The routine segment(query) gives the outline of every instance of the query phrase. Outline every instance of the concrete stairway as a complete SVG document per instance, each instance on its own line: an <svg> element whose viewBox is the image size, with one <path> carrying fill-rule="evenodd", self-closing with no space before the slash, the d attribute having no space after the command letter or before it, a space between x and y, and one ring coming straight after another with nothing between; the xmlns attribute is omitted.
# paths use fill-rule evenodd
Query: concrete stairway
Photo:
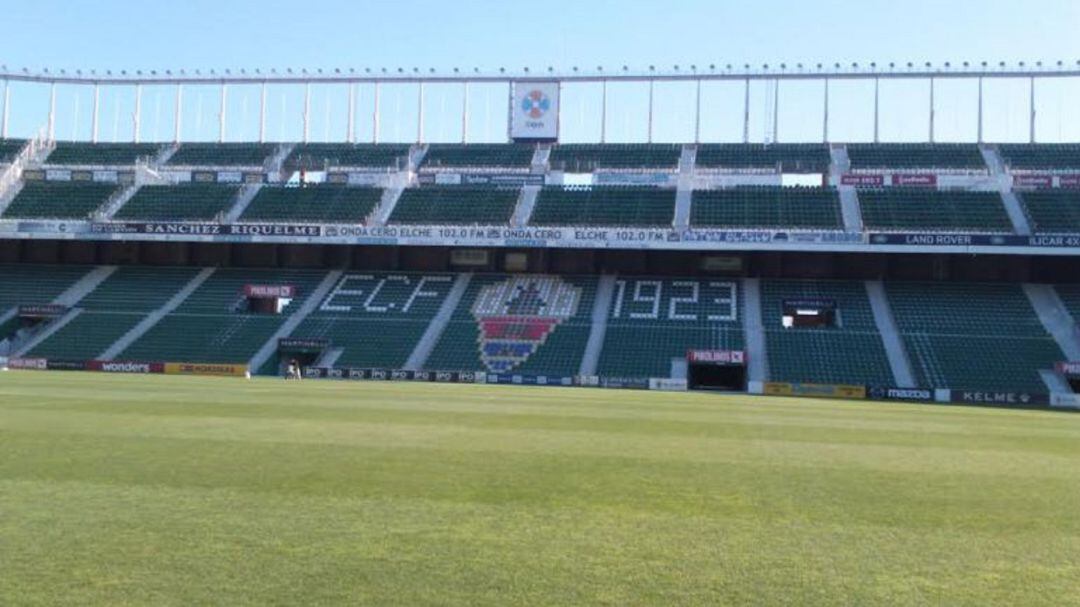
<svg viewBox="0 0 1080 607"><path fill-rule="evenodd" d="M283 166L285 161L292 152L295 147L295 143L282 143L271 157L267 159L265 169L271 181L280 182L285 176L282 175Z"/></svg>
<svg viewBox="0 0 1080 607"><path fill-rule="evenodd" d="M896 386L902 388L914 388L916 383L910 360L897 326L882 281L866 281L865 286L877 329L881 336Z"/></svg>
<svg viewBox="0 0 1080 607"><path fill-rule="evenodd" d="M762 314L760 286L760 279L746 278L742 282L744 306L743 321L747 360L747 382L766 382L769 373L766 344Z"/></svg>
<svg viewBox="0 0 1080 607"><path fill-rule="evenodd" d="M460 303L471 281L473 275L469 273L463 273L458 276L449 292L405 363L404 368L410 370L419 370L423 368Z"/></svg>
<svg viewBox="0 0 1080 607"><path fill-rule="evenodd" d="M379 203L369 220L370 225L382 226L386 224L403 192L405 185L395 185L384 189Z"/></svg>
<svg viewBox="0 0 1080 607"><path fill-rule="evenodd" d="M830 146L830 155L832 161L830 165L830 175L834 180L838 185L842 175L850 171L851 165L846 146L842 144L834 144Z"/></svg>
<svg viewBox="0 0 1080 607"><path fill-rule="evenodd" d="M1052 286L1043 284L1024 284L1023 288L1037 315L1044 327L1057 343L1069 361L1080 361L1080 337L1077 333L1077 324Z"/></svg>
<svg viewBox="0 0 1080 607"><path fill-rule="evenodd" d="M530 167L531 172L535 174L546 174L549 169L549 162L552 149L551 144L539 144L534 152Z"/></svg>
<svg viewBox="0 0 1080 607"><path fill-rule="evenodd" d="M111 220L115 215L137 192L141 186L136 183L128 186L111 196L107 202L95 213L97 219L105 221Z"/></svg>
<svg viewBox="0 0 1080 607"><path fill-rule="evenodd" d="M333 367L344 352L344 348L339 347L337 348L331 348L324 352L312 366L317 367Z"/></svg>
<svg viewBox="0 0 1080 607"><path fill-rule="evenodd" d="M97 357L102 360L113 360L155 325L165 316L173 311L178 307L215 272L214 268L206 268L201 271L162 306L145 317Z"/></svg>
<svg viewBox="0 0 1080 607"><path fill-rule="evenodd" d="M844 228L848 232L860 232L864 230L864 225L861 214L861 206L858 197L857 189L852 186L838 186L838 191Z"/></svg>
<svg viewBox="0 0 1080 607"><path fill-rule="evenodd" d="M695 145L683 145L681 152L679 164L675 211L672 225L676 229L685 229L689 226L690 214L690 209L692 202L694 172L697 148Z"/></svg>
<svg viewBox="0 0 1080 607"><path fill-rule="evenodd" d="M257 183L252 184L245 184L241 188L232 207L227 211L222 219L223 223L232 223L237 221L257 195L263 186L263 184Z"/></svg>
<svg viewBox="0 0 1080 607"><path fill-rule="evenodd" d="M616 275L602 275L599 281L592 311L590 331L579 370L580 375L591 376L596 374L606 335L606 331L612 299L615 291Z"/></svg>
<svg viewBox="0 0 1080 607"><path fill-rule="evenodd" d="M54 299L52 303L70 307L74 306L84 297L100 285L105 280L117 270L117 266L98 266L83 277Z"/></svg>
<svg viewBox="0 0 1080 607"><path fill-rule="evenodd" d="M427 144L415 144L410 147L408 159L408 172L413 173L417 172L422 162L428 151L429 147Z"/></svg>
<svg viewBox="0 0 1080 607"><path fill-rule="evenodd" d="M248 362L248 367L252 373L256 373L277 350L279 339L290 335L309 314L317 308L340 279L343 273L340 269L329 272L311 294L297 310L285 320L278 329L270 338Z"/></svg>
<svg viewBox="0 0 1080 607"><path fill-rule="evenodd" d="M1032 229L1027 215L1020 200L1015 192L1010 189L1007 185L1003 185L1000 190L1001 195L1004 206L1011 222L1015 233L1019 235L1028 236L1032 234Z"/></svg>
<svg viewBox="0 0 1080 607"><path fill-rule="evenodd" d="M522 227L526 226L531 216L541 189L539 186L524 186L521 191L511 219L511 225L514 227Z"/></svg>

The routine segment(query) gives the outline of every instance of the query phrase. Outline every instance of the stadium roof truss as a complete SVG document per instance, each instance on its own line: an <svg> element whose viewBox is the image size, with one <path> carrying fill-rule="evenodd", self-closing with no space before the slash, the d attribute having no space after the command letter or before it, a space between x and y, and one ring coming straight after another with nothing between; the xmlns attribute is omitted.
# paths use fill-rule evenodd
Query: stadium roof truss
<svg viewBox="0 0 1080 607"><path fill-rule="evenodd" d="M226 100L230 86L261 86L259 114L259 141L266 140L267 85L290 85L304 87L303 140L308 141L311 128L311 85L348 85L348 130L343 140L351 143L354 134L356 86L373 85L375 97L373 122L379 123L379 94L381 85L414 85L418 90L418 144L423 138L425 85L462 85L462 143L467 142L469 114L468 93L470 84L504 84L510 89L510 115L514 109L513 88L544 83L557 85L592 84L602 87L602 100L597 119L603 125L607 125L607 85L617 83L638 83L648 86L648 141L652 140L655 108L653 90L657 83L695 83L694 123L695 143L701 140L703 82L744 82L745 88L743 140L750 142L750 83L767 82L772 124L766 128L766 142L775 141L780 102L780 87L783 82L812 81L823 82L824 107L821 139L829 142L829 83L835 81L873 82L874 143L880 141L880 81L915 80L929 82L930 100L926 110L929 123L928 142L935 139L935 83L944 80L977 81L978 142L982 144L985 120L983 82L998 79L1027 80L1030 94L1029 123L1030 142L1035 143L1037 81L1049 79L1080 79L1080 60L1073 65L1060 61L1048 65L971 63L934 65L930 63L880 66L876 64L790 65L693 65L661 70L652 65L646 70L633 70L627 66L610 72L601 67L584 71L574 67L569 73L547 70L511 72L501 68L495 73L454 69L451 73L415 68L346 69L222 70L75 71L15 71L0 65L0 79L3 83L3 109L0 137L8 138L12 83L30 83L49 87L48 125L43 129L49 139L55 139L57 84L93 88L91 141L97 141L100 89L118 87L134 89L134 142L139 140L143 86L175 86L175 141L181 141L180 121L184 86L214 86L220 89L218 141L226 141L227 125ZM606 143L606 129L602 125L599 143ZM374 128L372 142L379 143L378 127Z"/></svg>

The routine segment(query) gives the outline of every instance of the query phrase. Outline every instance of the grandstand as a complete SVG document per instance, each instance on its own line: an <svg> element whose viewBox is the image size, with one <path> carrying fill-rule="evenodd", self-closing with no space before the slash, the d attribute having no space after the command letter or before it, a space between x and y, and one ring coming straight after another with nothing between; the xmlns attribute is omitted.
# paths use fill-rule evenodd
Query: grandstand
<svg viewBox="0 0 1080 607"><path fill-rule="evenodd" d="M672 225L676 198L674 191L654 188L622 187L596 188L569 188L545 187L541 191L530 222L534 225L554 225L659 227Z"/></svg>
<svg viewBox="0 0 1080 607"><path fill-rule="evenodd" d="M331 184L298 187L263 186L258 192L240 217L240 221L262 222L316 221L347 223L363 223L380 201L382 190L374 188L344 186Z"/></svg>
<svg viewBox="0 0 1080 607"><path fill-rule="evenodd" d="M508 224L520 194L517 189L426 186L406 189L402 194L389 218L389 224L427 224L432 225L447 224L502 225Z"/></svg>
<svg viewBox="0 0 1080 607"><path fill-rule="evenodd" d="M742 187L731 189L695 191L693 195L693 204L691 208L690 224L696 227L810 229L843 229L843 222L838 193L834 190L821 188Z"/></svg>
<svg viewBox="0 0 1080 607"><path fill-rule="evenodd" d="M116 184L65 182L30 182L25 184L5 211L0 214L0 218L83 219L87 219L117 191Z"/></svg>
<svg viewBox="0 0 1080 607"><path fill-rule="evenodd" d="M150 185L142 187L114 214L114 219L131 220L182 221L215 220L232 206L239 191L239 186L211 184L190 183L176 186L154 186Z"/></svg>
<svg viewBox="0 0 1080 607"><path fill-rule="evenodd" d="M1013 228L999 194L995 192L963 191L944 191L924 189L889 188L891 189L862 191L859 195L864 224L873 228L918 231L1000 232L1011 232Z"/></svg>

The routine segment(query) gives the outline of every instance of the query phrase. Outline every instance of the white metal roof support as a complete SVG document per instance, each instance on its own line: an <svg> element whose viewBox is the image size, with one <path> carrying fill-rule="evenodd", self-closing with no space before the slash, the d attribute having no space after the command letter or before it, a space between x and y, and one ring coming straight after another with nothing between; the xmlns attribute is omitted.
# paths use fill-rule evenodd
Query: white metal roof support
<svg viewBox="0 0 1080 607"><path fill-rule="evenodd" d="M930 82L929 109L929 142L934 144L935 140L935 80L931 77Z"/></svg>
<svg viewBox="0 0 1080 607"><path fill-rule="evenodd" d="M303 143L308 143L310 136L310 112L311 90L310 82L305 85L305 92L303 114L302 120L303 124Z"/></svg>
<svg viewBox="0 0 1080 607"><path fill-rule="evenodd" d="M874 83L874 140L873 138L875 144L880 143L880 80L875 78Z"/></svg>
<svg viewBox="0 0 1080 607"><path fill-rule="evenodd" d="M182 92L183 88L181 84L177 84L176 87L175 106L174 123L174 143L179 144L181 136L182 112L183 97Z"/></svg>
<svg viewBox="0 0 1080 607"><path fill-rule="evenodd" d="M98 143L99 107L100 87L95 83L93 90L92 101L91 137L91 143Z"/></svg>
<svg viewBox="0 0 1080 607"><path fill-rule="evenodd" d="M220 100L219 125L219 143L224 143L226 139L226 119L227 97L227 85L223 82L221 85Z"/></svg>
<svg viewBox="0 0 1080 607"><path fill-rule="evenodd" d="M1029 137L1029 141L1032 145L1036 143L1036 111L1035 88L1035 78L1031 77L1029 82L1030 88L1030 116Z"/></svg>
<svg viewBox="0 0 1080 607"><path fill-rule="evenodd" d="M372 141L375 145L379 143L379 117L380 95L380 86L377 81L374 85L374 100L372 117L373 125L373 132Z"/></svg>
<svg viewBox="0 0 1080 607"><path fill-rule="evenodd" d="M140 142L141 108L142 87L138 83L135 87L135 103L133 115L133 142L137 144Z"/></svg>
<svg viewBox="0 0 1080 607"><path fill-rule="evenodd" d="M775 81L773 107L773 132L772 143L779 143L779 102L780 98L779 94L780 86L780 79L776 79Z"/></svg>
<svg viewBox="0 0 1080 607"><path fill-rule="evenodd" d="M749 144L750 118L750 80L748 77L745 82L744 97L744 113L743 136L743 144Z"/></svg>
<svg viewBox="0 0 1080 607"><path fill-rule="evenodd" d="M354 83L349 85L348 94L348 112L346 140L347 143L353 143L353 137L355 129L355 115L356 93L356 84Z"/></svg>
<svg viewBox="0 0 1080 607"><path fill-rule="evenodd" d="M651 80L649 82L648 109L648 143L652 144L653 140L654 105L654 87L655 81Z"/></svg>
<svg viewBox="0 0 1080 607"><path fill-rule="evenodd" d="M829 89L830 83L829 79L824 79L824 101L823 124L823 143L829 143Z"/></svg>
<svg viewBox="0 0 1080 607"><path fill-rule="evenodd" d="M425 89L423 81L418 84L418 113L417 136L417 144L423 144L424 119L425 106L424 101L424 91Z"/></svg>
<svg viewBox="0 0 1080 607"><path fill-rule="evenodd" d="M606 143L607 111L607 81L605 80L601 82L602 88L601 111L600 125L601 127L600 140L601 144Z"/></svg>
<svg viewBox="0 0 1080 607"><path fill-rule="evenodd" d="M56 84L54 81L50 87L50 101L48 119L48 136L50 140L55 140L56 89Z"/></svg>
<svg viewBox="0 0 1080 607"><path fill-rule="evenodd" d="M467 81L463 83L463 101L462 124L462 136L461 138L462 144L467 144L468 138L469 114L469 84Z"/></svg>
<svg viewBox="0 0 1080 607"><path fill-rule="evenodd" d="M702 81L698 80L696 83L696 93L695 116L695 144L699 144L701 137L701 95Z"/></svg>
<svg viewBox="0 0 1080 607"><path fill-rule="evenodd" d="M983 132L984 128L983 113L984 102L983 95L983 78L979 76L978 81L978 131L977 142L981 145L984 141Z"/></svg>
<svg viewBox="0 0 1080 607"><path fill-rule="evenodd" d="M9 110L10 102L10 80L5 79L4 84L4 102L2 124L0 127L0 136L4 139L8 139L8 134L9 118L10 114Z"/></svg>
<svg viewBox="0 0 1080 607"><path fill-rule="evenodd" d="M259 122L259 143L265 143L266 129L267 92L267 83L264 81L261 86L260 99Z"/></svg>

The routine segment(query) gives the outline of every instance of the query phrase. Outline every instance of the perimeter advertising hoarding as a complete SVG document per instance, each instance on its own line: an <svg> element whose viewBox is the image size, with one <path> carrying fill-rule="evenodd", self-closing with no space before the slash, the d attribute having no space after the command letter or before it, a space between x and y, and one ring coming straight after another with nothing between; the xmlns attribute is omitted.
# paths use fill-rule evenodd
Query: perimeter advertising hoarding
<svg viewBox="0 0 1080 607"><path fill-rule="evenodd" d="M209 376L234 377L244 377L248 372L248 365L240 364L185 363L165 363L163 367L164 373L170 375L186 375Z"/></svg>
<svg viewBox="0 0 1080 607"><path fill-rule="evenodd" d="M865 386L845 385L811 384L806 383L767 382L764 386L764 395L822 397L852 399L865 399L867 395Z"/></svg>
<svg viewBox="0 0 1080 607"><path fill-rule="evenodd" d="M513 83L510 113L510 137L514 140L557 140L559 128L559 101L560 87L558 82L543 82L519 81Z"/></svg>

